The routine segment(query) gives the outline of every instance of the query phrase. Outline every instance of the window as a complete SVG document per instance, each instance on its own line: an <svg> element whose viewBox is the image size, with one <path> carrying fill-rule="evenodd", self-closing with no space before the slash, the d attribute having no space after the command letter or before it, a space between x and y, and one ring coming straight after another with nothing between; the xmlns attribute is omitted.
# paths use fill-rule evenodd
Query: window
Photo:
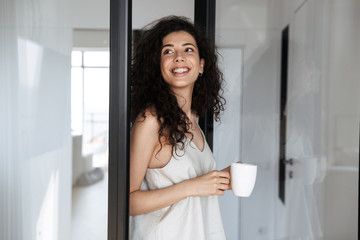
<svg viewBox="0 0 360 240"><path fill-rule="evenodd" d="M93 166L96 167L107 163L108 120L109 98L109 50L74 50L72 53L72 65L71 88L71 123L72 133L82 135L83 142L82 147L83 155L93 153Z"/></svg>

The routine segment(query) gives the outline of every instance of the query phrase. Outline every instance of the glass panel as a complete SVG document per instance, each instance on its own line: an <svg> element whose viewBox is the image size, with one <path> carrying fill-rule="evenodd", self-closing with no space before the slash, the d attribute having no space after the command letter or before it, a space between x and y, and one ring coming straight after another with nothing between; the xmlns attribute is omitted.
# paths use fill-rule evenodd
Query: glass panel
<svg viewBox="0 0 360 240"><path fill-rule="evenodd" d="M85 51L84 54L84 66L87 67L109 67L109 52L107 51Z"/></svg>
<svg viewBox="0 0 360 240"><path fill-rule="evenodd" d="M71 239L71 216L72 154L71 119L71 47L72 35L70 26L64 23L64 19L68 19L68 10L64 9L64 2L60 0L34 3L5 0L0 2L0 80L0 130L1 134L0 145L0 239Z"/></svg>
<svg viewBox="0 0 360 240"><path fill-rule="evenodd" d="M77 96L82 103L82 135L74 135L74 142L79 147L73 151L79 155L82 162L75 165L73 193L73 240L79 240L84 238L84 235L89 234L88 239L107 239L107 212L108 164L108 119L109 97L109 68L97 67L99 68L76 68L76 70L83 71L83 89L73 89L79 92ZM91 212L91 217L88 216Z"/></svg>
<svg viewBox="0 0 360 240"><path fill-rule="evenodd" d="M80 51L72 51L71 60L72 67L73 66L82 66L82 52Z"/></svg>
<svg viewBox="0 0 360 240"><path fill-rule="evenodd" d="M73 38L73 29L101 29L105 30L109 28L109 1L93 1L86 3L86 8L81 1L67 1L59 0L30 2L25 1L1 0L0 5L0 128L0 239L5 240L13 239L80 240L107 240L107 180L106 167L97 170L93 164L96 154L82 155L83 96L82 65L81 52L79 48L72 54ZM101 104L108 108L108 99L100 99ZM104 80L104 86L97 86L98 89L108 88L108 80ZM84 47L83 42L77 41L77 47ZM91 31L87 32L86 39L91 39ZM108 60L100 66L108 66ZM101 42L108 42L108 38L101 41L97 38ZM107 121L103 118L95 121ZM107 128L101 124L102 129ZM109 76L105 74L105 79Z"/></svg>
<svg viewBox="0 0 360 240"><path fill-rule="evenodd" d="M219 49L221 70L224 74L224 78L226 82L223 95L226 100L226 109L221 117L221 122L214 122L214 142L213 149L214 155L217 161L217 167L221 169L225 168L235 162L244 160L241 157L241 141L240 137L242 104L241 100L242 90L242 83L243 77L242 73L243 65L243 51L241 47L234 47L230 48L220 47ZM233 193L230 191L226 191L224 196L219 198L219 202L221 210L225 232L228 239L238 239L239 231L238 224L239 226L239 214L240 208L238 199L234 197Z"/></svg>
<svg viewBox="0 0 360 240"><path fill-rule="evenodd" d="M360 66L359 18L360 5L357 0L342 1L338 0L324 1L275 1L259 0L257 1L217 1L217 43L224 60L223 66L225 77L231 91L224 91L228 101L221 125L215 125L214 134L214 151L221 167L222 161L240 161L256 164L258 168L258 177L253 193L249 198L235 198L229 195L219 199L223 213L229 212L224 219L227 238L247 240L258 239L324 239L328 240L345 239L358 239L358 204L360 96L357 92L360 87ZM233 87L231 76L240 70L231 67L231 63L240 60L231 58L227 52L233 49L242 50L243 57L242 63L243 72L241 88ZM279 172L280 144L285 144L284 201L279 198ZM289 26L289 41L287 45L282 37L282 31ZM282 96L285 100L284 109L280 111L280 100ZM288 52L288 61L282 61L284 52ZM284 139L280 139L280 127L285 133ZM232 114L228 123L227 112ZM281 122L280 114L285 116ZM231 98L240 100L235 103ZM239 88L241 95L236 95Z"/></svg>
<svg viewBox="0 0 360 240"><path fill-rule="evenodd" d="M325 186L323 200L322 212L324 219L323 235L325 239L333 240L338 239L358 239L359 168L360 102L360 96L359 92L360 86L360 41L359 15L360 9L359 1L354 0L344 1L337 0L327 4L324 13L327 32L323 39L328 39L325 53L327 54L327 66L323 80L325 104L321 106L322 120L319 126L323 130L322 140L324 144L325 160L322 167L316 170L325 169L319 178L324 180ZM324 43L319 43L316 49L321 49Z"/></svg>
<svg viewBox="0 0 360 240"><path fill-rule="evenodd" d="M95 152L99 152L103 151L103 148L107 142L108 130L108 120L109 98L109 70L106 68L86 68L84 71L84 132L83 137L84 146L83 151L84 153Z"/></svg>

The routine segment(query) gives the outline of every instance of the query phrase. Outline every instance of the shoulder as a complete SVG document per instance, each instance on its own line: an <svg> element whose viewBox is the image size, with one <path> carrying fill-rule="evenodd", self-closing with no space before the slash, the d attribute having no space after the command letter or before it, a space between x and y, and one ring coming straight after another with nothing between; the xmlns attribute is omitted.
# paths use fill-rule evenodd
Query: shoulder
<svg viewBox="0 0 360 240"><path fill-rule="evenodd" d="M159 129L160 125L160 121L159 121L154 108L147 108L147 109L140 113L137 117L134 123L133 129L136 128L149 128L154 129L152 128Z"/></svg>
<svg viewBox="0 0 360 240"><path fill-rule="evenodd" d="M158 143L158 138L160 126L160 122L158 118L154 109L149 108L144 111L145 112L140 113L136 119L132 128L131 134L131 138L133 142L142 143L146 142L151 145L156 145L157 141Z"/></svg>

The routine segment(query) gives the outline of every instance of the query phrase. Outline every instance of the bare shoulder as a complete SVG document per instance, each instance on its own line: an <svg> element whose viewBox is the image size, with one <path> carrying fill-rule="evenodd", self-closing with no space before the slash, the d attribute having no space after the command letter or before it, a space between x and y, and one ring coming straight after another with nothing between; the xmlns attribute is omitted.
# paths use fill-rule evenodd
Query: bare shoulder
<svg viewBox="0 0 360 240"><path fill-rule="evenodd" d="M158 144L158 133L160 126L160 124L154 111L148 109L139 115L133 125L130 137L130 192L141 189L140 187L150 163L155 150Z"/></svg>
<svg viewBox="0 0 360 240"><path fill-rule="evenodd" d="M146 141L146 142L154 147L158 141L158 132L160 128L160 123L154 110L155 109L147 109L142 113L140 113L135 121L134 125L132 129L131 134L132 141L138 142L142 143L140 142Z"/></svg>
<svg viewBox="0 0 360 240"><path fill-rule="evenodd" d="M163 135L159 140L159 132L161 123L154 109L149 108L138 116L135 122L131 133L130 142L130 157L133 168L134 173L139 174L140 171L143 174L146 169L144 168L157 168L165 166L169 161L171 157L172 153L172 145L169 145L167 138Z"/></svg>
<svg viewBox="0 0 360 240"><path fill-rule="evenodd" d="M156 130L156 132L158 131L160 127L160 123L157 117L156 113L154 109L148 108L150 109L147 109L142 113L139 114L136 119L133 128L133 130L137 129L148 130Z"/></svg>

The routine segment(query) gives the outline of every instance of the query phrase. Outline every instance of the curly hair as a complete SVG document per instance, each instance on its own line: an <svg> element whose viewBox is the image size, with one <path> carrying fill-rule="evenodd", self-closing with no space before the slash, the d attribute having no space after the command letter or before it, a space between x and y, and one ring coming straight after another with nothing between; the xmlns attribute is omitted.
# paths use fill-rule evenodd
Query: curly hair
<svg viewBox="0 0 360 240"><path fill-rule="evenodd" d="M175 16L168 16L150 24L143 28L138 41L134 49L131 68L131 119L132 126L140 113L145 118L145 113L147 109L154 109L157 118L160 124L160 128L158 132L158 138L161 146L161 137L165 137L175 150L184 148L185 133L189 133L193 136L189 131L190 123L189 119L178 104L176 97L162 77L160 64L161 56L161 50L164 37L173 32L184 31L192 35L196 42L199 51L200 59L203 58L205 63L203 75L196 80L193 91L192 100L192 111L199 116L203 116L208 108L213 112L216 121L219 121L220 114L224 109L225 99L221 96L223 92L222 86L223 80L223 75L218 66L217 50L210 40L207 39L202 31L192 24L188 18Z"/></svg>

